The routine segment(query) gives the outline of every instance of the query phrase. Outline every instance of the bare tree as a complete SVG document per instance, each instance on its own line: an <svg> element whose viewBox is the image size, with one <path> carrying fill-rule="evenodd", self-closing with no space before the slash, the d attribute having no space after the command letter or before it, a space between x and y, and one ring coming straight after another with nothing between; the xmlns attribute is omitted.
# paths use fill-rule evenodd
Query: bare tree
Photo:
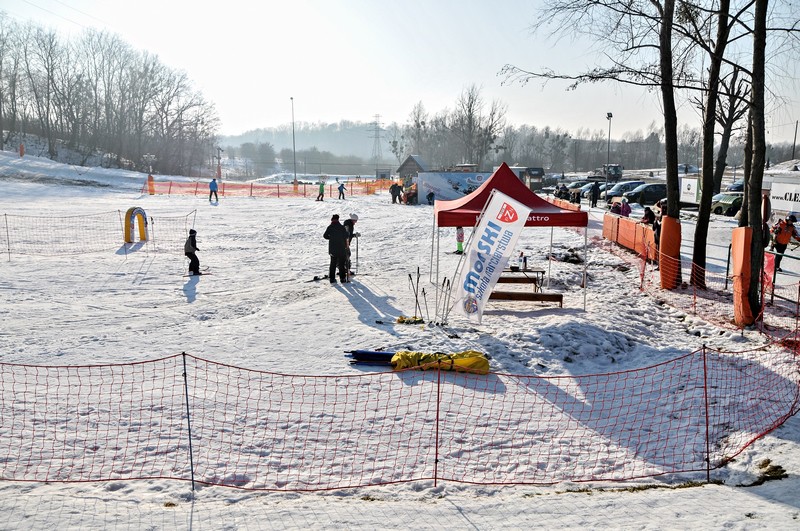
<svg viewBox="0 0 800 531"><path fill-rule="evenodd" d="M401 163L406 154L408 148L408 144L405 136L400 127L394 122L388 129L388 136L387 141L390 147L391 152L395 157L398 163Z"/></svg>
<svg viewBox="0 0 800 531"><path fill-rule="evenodd" d="M747 113L747 102L749 98L749 80L739 78L740 68L734 67L729 76L721 79L722 89L717 106L716 120L721 129L720 140L714 170L714 193L719 193L725 169L731 138L735 131L737 126Z"/></svg>
<svg viewBox="0 0 800 531"><path fill-rule="evenodd" d="M29 23L24 29L23 48L25 79L32 98L41 135L46 139L49 157L55 157L57 153L56 137L54 129L56 117L54 99L55 72L60 60L59 45L57 37L54 31L46 31Z"/></svg>
<svg viewBox="0 0 800 531"><path fill-rule="evenodd" d="M472 85L463 91L457 100L454 112L452 113L449 128L453 135L460 141L462 148L461 162L478 164L479 169L482 165L484 157L490 150L505 125L505 105L493 100L488 113L484 114L484 102L477 86Z"/></svg>
<svg viewBox="0 0 800 531"><path fill-rule="evenodd" d="M409 124L408 126L409 132L408 136L410 140L410 153L425 157L423 147L427 139L429 121L429 117L422 102L417 102L409 115Z"/></svg>

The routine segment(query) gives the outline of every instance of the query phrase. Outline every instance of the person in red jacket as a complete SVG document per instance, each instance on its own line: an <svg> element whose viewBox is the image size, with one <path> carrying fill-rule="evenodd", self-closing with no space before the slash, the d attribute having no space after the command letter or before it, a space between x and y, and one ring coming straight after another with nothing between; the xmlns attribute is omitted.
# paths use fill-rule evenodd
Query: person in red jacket
<svg viewBox="0 0 800 531"><path fill-rule="evenodd" d="M780 264L787 247L792 238L800 242L800 236L794 224L798 219L792 214L785 219L780 221L773 226L772 231L774 235L774 245L776 253L775 258L775 265L776 271L781 272Z"/></svg>

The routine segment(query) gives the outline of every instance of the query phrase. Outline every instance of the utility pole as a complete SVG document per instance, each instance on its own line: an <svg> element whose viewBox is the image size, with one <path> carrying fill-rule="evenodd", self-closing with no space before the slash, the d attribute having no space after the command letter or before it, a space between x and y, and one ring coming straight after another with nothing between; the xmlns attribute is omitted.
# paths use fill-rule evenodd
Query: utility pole
<svg viewBox="0 0 800 531"><path fill-rule="evenodd" d="M296 188L298 183L297 178L297 168L296 155L295 132L295 125L294 112L293 97L290 97L291 102L292 116L292 130L293 152L294 179L293 183Z"/></svg>
<svg viewBox="0 0 800 531"><path fill-rule="evenodd" d="M607 158L607 162L606 167L604 172L605 174L606 185L605 188L606 193L606 197L608 197L608 193L609 189L608 184L608 175L610 167L610 142L611 126L613 115L610 111L607 114L607 119L609 124L608 135Z"/></svg>
<svg viewBox="0 0 800 531"><path fill-rule="evenodd" d="M798 122L800 122L800 120L799 119L796 123L794 138L793 143L792 154L792 158L794 161L795 157L795 149L797 138L798 126Z"/></svg>
<svg viewBox="0 0 800 531"><path fill-rule="evenodd" d="M372 154L372 158L375 163L375 175L377 179L378 166L382 158L381 137L381 132L380 115L376 114L375 117L375 121L371 124L373 127L373 134L372 138L374 139Z"/></svg>

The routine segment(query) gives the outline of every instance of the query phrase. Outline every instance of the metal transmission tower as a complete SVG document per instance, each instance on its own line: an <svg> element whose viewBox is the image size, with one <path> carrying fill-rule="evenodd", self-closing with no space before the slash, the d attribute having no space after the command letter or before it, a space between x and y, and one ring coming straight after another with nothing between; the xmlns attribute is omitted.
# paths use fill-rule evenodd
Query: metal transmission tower
<svg viewBox="0 0 800 531"><path fill-rule="evenodd" d="M375 114L375 121L370 124L372 127L372 137L374 140L371 159L374 161L375 167L375 175L376 179L388 179L391 175L391 168L379 168L382 160L382 137L381 135L382 129L380 121L380 115Z"/></svg>
<svg viewBox="0 0 800 531"><path fill-rule="evenodd" d="M372 158L376 165L377 170L377 166L382 159L381 134L382 130L380 120L380 115L375 114L375 121L370 124L373 128L373 135L372 137L374 140L372 151Z"/></svg>

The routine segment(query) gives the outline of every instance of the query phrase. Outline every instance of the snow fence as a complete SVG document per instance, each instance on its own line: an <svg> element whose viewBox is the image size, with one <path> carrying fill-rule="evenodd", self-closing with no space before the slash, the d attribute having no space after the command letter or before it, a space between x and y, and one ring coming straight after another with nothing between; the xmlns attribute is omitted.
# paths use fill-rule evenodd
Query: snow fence
<svg viewBox="0 0 800 531"><path fill-rule="evenodd" d="M186 354L141 363L88 366L45 366L0 363L0 479L14 481L77 482L165 478L246 489L280 491L315 491L422 481L504 485L626 480L677 473L709 479L712 470L721 467L755 440L798 412L798 358L782 348L732 353L703 349L648 368L606 374L544 377L491 373L484 375L456 373L434 369L338 376L300 376L258 371L217 363Z"/></svg>

